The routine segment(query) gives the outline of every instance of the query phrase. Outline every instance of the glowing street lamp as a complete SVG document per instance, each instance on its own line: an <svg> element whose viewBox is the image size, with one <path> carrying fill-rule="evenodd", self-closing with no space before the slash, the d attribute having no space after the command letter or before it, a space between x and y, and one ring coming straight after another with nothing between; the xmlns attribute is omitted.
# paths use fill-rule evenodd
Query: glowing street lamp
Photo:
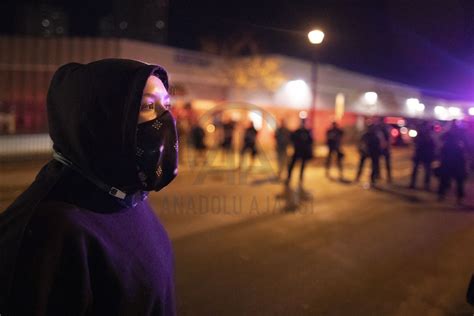
<svg viewBox="0 0 474 316"><path fill-rule="evenodd" d="M309 114L305 111L300 111L299 114L299 118L302 119L307 119L308 115Z"/></svg>
<svg viewBox="0 0 474 316"><path fill-rule="evenodd" d="M408 98L406 101L406 105L410 114L415 115L420 115L424 112L425 108L425 105L422 103L420 103L419 99L415 98Z"/></svg>
<svg viewBox="0 0 474 316"><path fill-rule="evenodd" d="M406 101L406 103L407 107L411 108L415 108L419 103L419 99L415 98L408 98Z"/></svg>
<svg viewBox="0 0 474 316"><path fill-rule="evenodd" d="M371 105L375 105L377 103L378 97L377 93L375 92L367 92L364 94L364 98L367 104Z"/></svg>
<svg viewBox="0 0 474 316"><path fill-rule="evenodd" d="M321 44L323 41L325 35L324 32L318 29L317 29L310 31L308 34L308 38L311 44Z"/></svg>
<svg viewBox="0 0 474 316"><path fill-rule="evenodd" d="M455 119L462 118L462 111L459 107L451 106L452 107L448 107L448 113L450 114L451 118Z"/></svg>
<svg viewBox="0 0 474 316"><path fill-rule="evenodd" d="M314 124L316 109L316 103L317 95L316 97L317 89L316 90L317 82L317 67L314 62L310 64L312 68L311 71L311 78L312 96L313 98L309 116L309 120L311 128L313 128ZM310 43L316 45L320 45L323 41L325 36L324 32L318 29L314 29L308 33L308 38Z"/></svg>

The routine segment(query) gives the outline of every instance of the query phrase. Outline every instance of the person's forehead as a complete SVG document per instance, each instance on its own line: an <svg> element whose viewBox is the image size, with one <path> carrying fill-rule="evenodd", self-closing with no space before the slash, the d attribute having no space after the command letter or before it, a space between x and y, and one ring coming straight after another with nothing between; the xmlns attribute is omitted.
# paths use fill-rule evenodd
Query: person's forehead
<svg viewBox="0 0 474 316"><path fill-rule="evenodd" d="M166 88L165 88L163 83L158 77L154 76L149 76L151 77L148 77L144 91L144 94L153 94L157 93L162 94L167 92Z"/></svg>

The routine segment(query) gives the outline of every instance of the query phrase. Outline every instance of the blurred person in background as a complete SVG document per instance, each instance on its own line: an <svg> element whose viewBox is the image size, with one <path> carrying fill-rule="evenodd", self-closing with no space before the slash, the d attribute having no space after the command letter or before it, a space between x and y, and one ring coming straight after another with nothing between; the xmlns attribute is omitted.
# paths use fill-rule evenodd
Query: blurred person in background
<svg viewBox="0 0 474 316"><path fill-rule="evenodd" d="M380 143L381 151L380 153L383 158L385 166L387 178L387 182L390 183L392 182L392 177L391 154L391 138L390 131L391 127L387 124L385 122L383 118L381 118L379 124L377 125L378 129L378 134L380 139ZM377 177L380 178L380 172Z"/></svg>
<svg viewBox="0 0 474 316"><path fill-rule="evenodd" d="M179 158L181 163L192 158L190 154L188 154L188 149L192 148L191 130L195 121L197 121L197 115L195 111L192 106L192 102L186 102L182 108L173 108L173 114L175 115L176 119L179 141L181 145Z"/></svg>
<svg viewBox="0 0 474 316"><path fill-rule="evenodd" d="M278 179L281 179L281 175L288 165L288 147L290 143L290 138L291 134L290 130L286 127L286 123L285 119L281 119L279 127L277 128L275 132L276 150L278 167L277 176Z"/></svg>
<svg viewBox="0 0 474 316"><path fill-rule="evenodd" d="M221 123L222 135L221 144L220 144L222 152L222 161L227 161L231 157L233 161L233 136L235 127L235 123L232 119L228 118Z"/></svg>
<svg viewBox="0 0 474 316"><path fill-rule="evenodd" d="M300 161L301 165L300 168L298 189L302 191L303 189L303 185L305 166L308 160L313 159L313 140L311 130L306 127L306 119L301 119L301 123L299 128L291 133L290 138L294 149L292 157L288 167L288 172L287 179L285 183L286 187L289 187L293 170L296 162Z"/></svg>
<svg viewBox="0 0 474 316"><path fill-rule="evenodd" d="M366 159L370 157L371 163L371 167L370 186L375 187L379 174L379 164L380 156L382 151L381 144L381 139L379 135L379 131L377 126L373 122L369 122L365 132L361 135L358 146L360 157L358 169L355 181L359 182L361 177Z"/></svg>
<svg viewBox="0 0 474 316"><path fill-rule="evenodd" d="M193 125L191 129L190 138L195 153L194 156L194 165L202 164L206 164L206 157L205 159L207 147L205 143L205 131L201 126L197 120Z"/></svg>
<svg viewBox="0 0 474 316"><path fill-rule="evenodd" d="M428 122L424 121L419 128L417 135L414 140L415 148L413 160L413 167L410 184L409 188L413 189L416 187L416 183L418 170L420 165L422 165L424 170L424 189L428 191L430 190L430 185L432 166L432 162L434 161L435 157L436 148L431 126Z"/></svg>
<svg viewBox="0 0 474 316"><path fill-rule="evenodd" d="M339 173L339 179L343 181L343 162L344 154L341 149L342 140L344 133L342 129L338 126L337 122L333 122L331 128L328 129L326 133L326 141L328 148L328 153L325 164L326 173L326 177L330 177L331 160L332 160L334 155L336 157L336 161Z"/></svg>
<svg viewBox="0 0 474 316"><path fill-rule="evenodd" d="M50 136L53 142L54 158L42 168L32 185L13 202L0 216L0 315L175 315L175 308L173 255L170 240L146 199L150 191L159 191L170 183L177 174L178 145L175 121L169 109L168 79L166 71L161 67L123 59L106 59L87 64L71 63L60 67L53 76L47 96L47 107Z"/></svg>
<svg viewBox="0 0 474 316"><path fill-rule="evenodd" d="M464 186L467 176L466 160L467 142L464 130L459 126L457 121L453 120L451 123L451 127L441 137L442 144L440 152L440 160L439 173L440 181L438 191L438 197L439 201L443 201L451 185L453 179L456 183L456 191L457 203L461 205L465 195Z"/></svg>
<svg viewBox="0 0 474 316"><path fill-rule="evenodd" d="M245 155L248 151L250 154L250 162L248 168L249 170L253 168L254 160L257 154L256 141L258 132L255 127L253 121L250 121L248 126L244 131L243 141L243 145L240 154L239 168L241 169L243 167L243 163L245 156Z"/></svg>
<svg viewBox="0 0 474 316"><path fill-rule="evenodd" d="M176 122L177 130L177 134L181 144L183 144L179 157L179 162L184 164L185 154L187 157L187 153L185 153L186 149L187 151L186 144L188 140L188 132L186 124L181 120L180 121L179 116Z"/></svg>

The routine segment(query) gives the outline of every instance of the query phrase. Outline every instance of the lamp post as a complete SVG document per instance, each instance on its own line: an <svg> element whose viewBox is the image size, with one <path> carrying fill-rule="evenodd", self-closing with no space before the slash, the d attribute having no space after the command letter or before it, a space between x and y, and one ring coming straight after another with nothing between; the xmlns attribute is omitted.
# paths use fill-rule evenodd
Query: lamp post
<svg viewBox="0 0 474 316"><path fill-rule="evenodd" d="M311 44L315 44L317 45L322 43L325 35L324 32L318 29L317 29L310 31L308 34L308 38Z"/></svg>
<svg viewBox="0 0 474 316"><path fill-rule="evenodd" d="M316 111L317 89L317 64L314 62L312 62L311 67L311 76L312 98L313 98L310 111L309 120L310 129L314 129L314 124ZM308 33L308 38L310 43L314 45L318 45L322 44L325 35L324 32L318 29L314 29Z"/></svg>

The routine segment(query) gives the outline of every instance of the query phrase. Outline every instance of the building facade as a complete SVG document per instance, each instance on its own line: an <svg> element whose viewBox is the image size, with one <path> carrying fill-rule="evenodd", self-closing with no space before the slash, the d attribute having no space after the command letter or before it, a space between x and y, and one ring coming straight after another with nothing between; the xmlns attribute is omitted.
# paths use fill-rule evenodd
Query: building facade
<svg viewBox="0 0 474 316"><path fill-rule="evenodd" d="M416 88L344 70L330 65L320 64L316 65L300 60L279 55L259 56L257 60L241 59L227 60L218 56L138 41L114 38L26 37L0 37L0 129L2 134L15 133L43 133L47 131L45 104L47 89L53 73L60 65L70 62L86 63L103 58L128 58L162 65L169 71L174 106L179 109L189 102L200 116L216 107L234 109L249 106L249 113L243 114L242 110L229 114L233 119L254 121L265 130L275 126L264 127L264 122L274 122L282 118L287 119L291 125L296 125L302 115L314 115L314 131L317 138L322 140L325 130L333 120L339 120L346 128L357 128L365 116L393 116L448 120L469 115L470 104L426 97ZM245 84L240 84L246 75ZM263 87L266 82L271 83Z"/></svg>

